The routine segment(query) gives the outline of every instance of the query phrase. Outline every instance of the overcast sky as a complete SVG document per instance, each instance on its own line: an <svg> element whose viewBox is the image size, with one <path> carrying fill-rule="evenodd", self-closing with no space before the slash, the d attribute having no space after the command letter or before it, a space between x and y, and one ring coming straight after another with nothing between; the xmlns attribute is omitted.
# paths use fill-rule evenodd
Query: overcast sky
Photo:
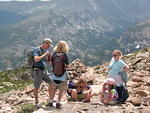
<svg viewBox="0 0 150 113"><path fill-rule="evenodd" d="M32 0L0 0L0 2L4 2L11 1L34 1ZM42 1L51 1L49 0L39 0Z"/></svg>

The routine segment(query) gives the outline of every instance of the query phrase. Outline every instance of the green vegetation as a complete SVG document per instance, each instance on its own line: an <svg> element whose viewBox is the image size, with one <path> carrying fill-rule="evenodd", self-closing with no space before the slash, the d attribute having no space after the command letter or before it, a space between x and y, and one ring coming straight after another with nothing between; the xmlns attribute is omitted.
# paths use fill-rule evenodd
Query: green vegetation
<svg viewBox="0 0 150 113"><path fill-rule="evenodd" d="M4 93L14 89L16 90L20 88L24 87L29 84L31 84L31 80L28 79L24 80L22 78L21 76L28 76L23 73L27 71L27 69L23 67L22 68L14 70L9 70L1 72L0 73L0 79L1 77L0 82L0 93ZM22 77L25 78L27 77Z"/></svg>
<svg viewBox="0 0 150 113"><path fill-rule="evenodd" d="M34 105L30 103L26 104L24 104L20 106L20 110L16 113L32 113L34 110Z"/></svg>
<svg viewBox="0 0 150 113"><path fill-rule="evenodd" d="M36 111L34 110L39 109L37 108L31 103L27 103L25 104L21 104L23 105L19 106L17 113L33 113L33 111ZM43 106L45 106L47 104L43 102L43 103L40 104Z"/></svg>
<svg viewBox="0 0 150 113"><path fill-rule="evenodd" d="M95 65L94 70L99 70L100 68L99 64L98 66L96 66Z"/></svg>

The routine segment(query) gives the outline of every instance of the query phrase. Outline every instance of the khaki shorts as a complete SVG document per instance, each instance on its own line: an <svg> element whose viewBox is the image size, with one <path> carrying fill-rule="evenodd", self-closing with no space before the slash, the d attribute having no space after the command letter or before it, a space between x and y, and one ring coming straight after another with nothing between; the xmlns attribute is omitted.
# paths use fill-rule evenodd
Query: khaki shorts
<svg viewBox="0 0 150 113"><path fill-rule="evenodd" d="M60 82L62 83L57 84L53 81L49 84L55 86L55 90L60 89L58 90L64 91L62 90L67 90L67 80L65 81Z"/></svg>
<svg viewBox="0 0 150 113"><path fill-rule="evenodd" d="M44 81L49 84L52 82L50 78L47 73L48 72L40 69L34 69L32 72L33 79L34 83L34 87L37 88L39 88L42 82L43 81Z"/></svg>

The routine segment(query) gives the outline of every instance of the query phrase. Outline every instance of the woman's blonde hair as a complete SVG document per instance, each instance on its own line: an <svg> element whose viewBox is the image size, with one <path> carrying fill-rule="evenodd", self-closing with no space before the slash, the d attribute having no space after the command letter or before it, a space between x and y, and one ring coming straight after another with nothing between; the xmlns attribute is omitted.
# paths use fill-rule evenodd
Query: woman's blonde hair
<svg viewBox="0 0 150 113"><path fill-rule="evenodd" d="M54 49L55 52L68 52L69 48L68 47L68 43L67 45L66 41L59 41L57 45Z"/></svg>
<svg viewBox="0 0 150 113"><path fill-rule="evenodd" d="M121 58L123 56L121 51L119 50L114 50L113 53L114 55L115 53L118 54Z"/></svg>

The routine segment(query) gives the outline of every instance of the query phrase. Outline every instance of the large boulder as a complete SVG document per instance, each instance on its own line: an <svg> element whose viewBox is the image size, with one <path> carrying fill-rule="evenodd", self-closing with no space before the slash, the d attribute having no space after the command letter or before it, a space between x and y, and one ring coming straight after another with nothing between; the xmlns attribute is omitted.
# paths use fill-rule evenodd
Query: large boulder
<svg viewBox="0 0 150 113"><path fill-rule="evenodd" d="M71 79L80 78L80 77L82 74L87 72L87 67L83 64L81 60L77 59L75 60L71 63L69 67L68 72L71 78Z"/></svg>

